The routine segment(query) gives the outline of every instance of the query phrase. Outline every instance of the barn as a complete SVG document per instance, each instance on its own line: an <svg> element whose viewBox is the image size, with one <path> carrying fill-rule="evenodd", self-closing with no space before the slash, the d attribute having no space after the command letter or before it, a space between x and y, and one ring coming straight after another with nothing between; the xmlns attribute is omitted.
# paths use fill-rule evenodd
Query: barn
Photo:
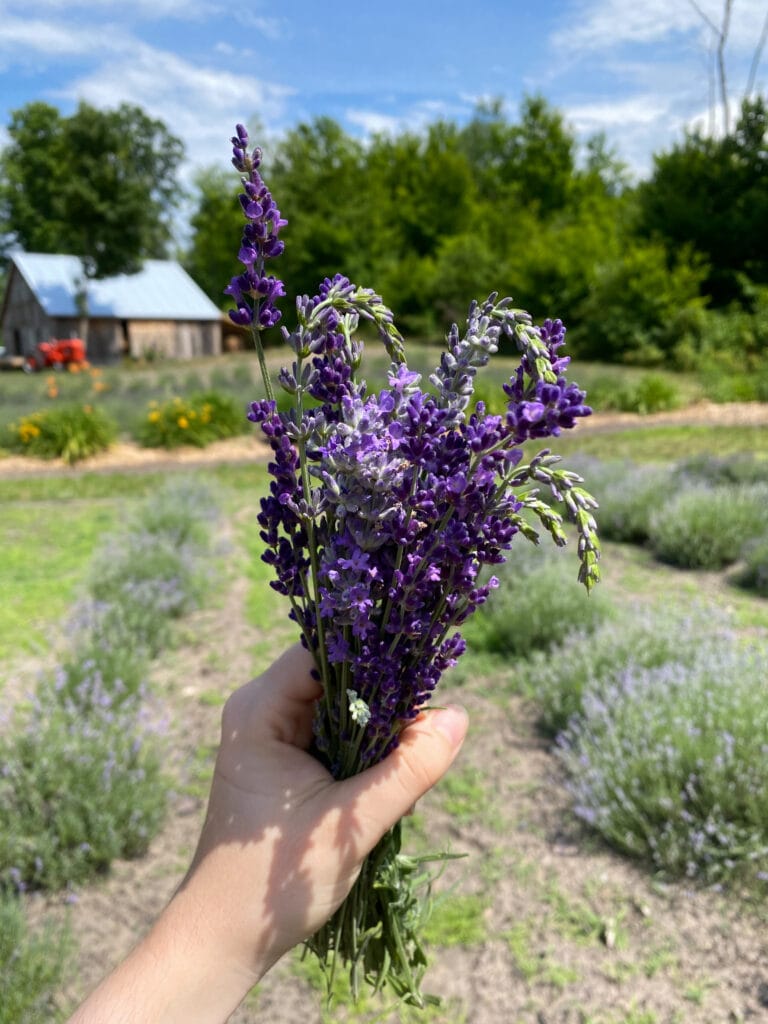
<svg viewBox="0 0 768 1024"><path fill-rule="evenodd" d="M81 261L77 256L15 252L10 255L8 281L0 312L0 330L7 355L24 356L33 352L38 343L53 338L84 337L90 362L111 363L125 356L136 358L187 358L222 353L222 313L176 261L147 260L139 272L84 282Z"/></svg>

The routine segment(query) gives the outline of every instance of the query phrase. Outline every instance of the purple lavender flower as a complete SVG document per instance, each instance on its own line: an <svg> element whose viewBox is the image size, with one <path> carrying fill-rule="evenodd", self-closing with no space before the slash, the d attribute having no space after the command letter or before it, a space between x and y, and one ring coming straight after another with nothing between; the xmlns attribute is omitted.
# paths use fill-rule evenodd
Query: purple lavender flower
<svg viewBox="0 0 768 1024"><path fill-rule="evenodd" d="M316 739L318 751L336 776L347 776L384 757L396 745L402 727L430 697L442 673L463 651L463 640L454 630L485 602L497 579L484 580L484 567L502 563L516 533L536 536L522 513L531 508L559 544L565 541L559 518L528 489L531 482L543 481L568 500L580 529L583 578L589 586L596 577L597 552L590 498L575 485L577 477L552 469L554 461L545 451L523 466L522 441L559 433L588 412L581 393L561 377L565 361L556 355L565 331L558 320L536 329L526 314L493 297L471 307L465 335L453 327L442 362L430 379L438 395L421 390L419 375L408 369L379 298L340 277L324 282L316 297L298 301L299 328L284 335L297 358L281 375L282 386L294 396L295 409L281 414L273 401L254 402L249 417L261 426L273 450L272 483L259 515L266 560L275 570L274 587L291 599L291 613L316 658L329 698L317 706ZM501 332L514 335L522 351L520 371L506 389L509 400L507 417L489 415L481 402L468 414L474 374L497 348ZM372 395L355 378L360 349L349 339L361 313L375 319L395 358L384 388ZM363 736L349 719L347 692L351 686L370 711Z"/></svg>
<svg viewBox="0 0 768 1024"><path fill-rule="evenodd" d="M257 146L249 153L247 131L243 125L238 124L233 139L233 164L242 176L243 191L239 197L246 223L238 255L245 271L233 277L225 292L233 298L237 308L229 313L231 321L240 325L255 325L257 329L273 327L280 319L281 314L274 301L285 294L284 284L278 278L264 273L265 261L280 255L285 245L278 237L280 229L287 224L275 203L259 172L263 152Z"/></svg>

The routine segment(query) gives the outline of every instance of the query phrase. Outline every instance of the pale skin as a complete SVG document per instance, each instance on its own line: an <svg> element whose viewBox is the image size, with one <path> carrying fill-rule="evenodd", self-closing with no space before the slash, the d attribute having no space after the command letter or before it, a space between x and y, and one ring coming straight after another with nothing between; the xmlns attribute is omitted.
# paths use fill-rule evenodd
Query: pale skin
<svg viewBox="0 0 768 1024"><path fill-rule="evenodd" d="M385 761L348 780L337 782L309 753L313 708L322 691L311 675L312 659L298 644L286 651L264 674L233 693L222 715L222 733L205 822L192 863L179 889L143 940L71 1017L69 1024L217 1024L226 1021L249 991L283 954L312 934L335 912L356 879L362 860L389 828L446 772L461 747L467 727L466 712L456 706L424 712L404 732L399 746Z"/></svg>

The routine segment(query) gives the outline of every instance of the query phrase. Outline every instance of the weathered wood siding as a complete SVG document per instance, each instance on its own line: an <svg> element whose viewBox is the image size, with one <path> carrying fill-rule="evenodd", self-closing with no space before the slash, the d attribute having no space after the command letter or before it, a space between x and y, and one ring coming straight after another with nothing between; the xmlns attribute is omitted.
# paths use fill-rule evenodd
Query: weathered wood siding
<svg viewBox="0 0 768 1024"><path fill-rule="evenodd" d="M152 321L131 320L127 325L129 355L135 358L143 358L150 354L159 357L173 359L183 359L211 355L219 355L221 351L221 324L216 322Z"/></svg>
<svg viewBox="0 0 768 1024"><path fill-rule="evenodd" d="M52 324L32 291L15 266L11 265L10 273L3 306L1 327L4 347L12 355L25 355L33 353L38 343L48 339L52 333Z"/></svg>

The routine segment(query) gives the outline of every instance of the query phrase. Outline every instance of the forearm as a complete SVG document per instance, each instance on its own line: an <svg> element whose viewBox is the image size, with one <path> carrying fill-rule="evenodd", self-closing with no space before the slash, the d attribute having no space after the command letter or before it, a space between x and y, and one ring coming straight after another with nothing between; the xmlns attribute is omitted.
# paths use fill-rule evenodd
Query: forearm
<svg viewBox="0 0 768 1024"><path fill-rule="evenodd" d="M222 955L220 944L191 886L183 889L175 896L148 934L117 969L99 986L75 1013L68 1024L214 1024L224 1024L266 969L244 965Z"/></svg>

